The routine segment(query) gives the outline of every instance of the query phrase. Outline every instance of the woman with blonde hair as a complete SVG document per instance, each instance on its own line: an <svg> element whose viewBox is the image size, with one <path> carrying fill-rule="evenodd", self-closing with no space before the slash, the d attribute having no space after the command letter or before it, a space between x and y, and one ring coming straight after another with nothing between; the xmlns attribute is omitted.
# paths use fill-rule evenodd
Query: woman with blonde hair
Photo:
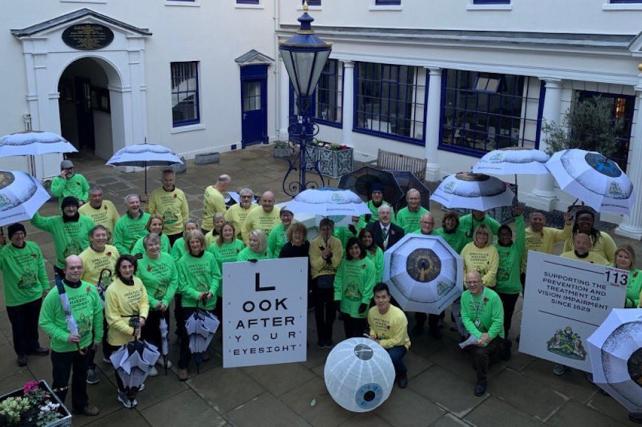
<svg viewBox="0 0 642 427"><path fill-rule="evenodd" d="M628 271L629 273L627 284L625 308L637 308L640 304L640 299L642 291L642 275L639 269L635 269L635 251L629 244L618 247L614 254L615 260L614 267Z"/></svg>
<svg viewBox="0 0 642 427"><path fill-rule="evenodd" d="M151 233L155 233L159 235L160 238L161 252L170 254L171 250L171 245L168 235L163 234L164 226L164 220L162 216L157 214L154 214L149 217L145 227L146 231L146 235L138 239L134 245L131 254L139 258L140 258L145 251L143 240L145 236Z"/></svg>
<svg viewBox="0 0 642 427"><path fill-rule="evenodd" d="M499 265L499 258L497 249L492 243L492 238L493 234L488 226L481 224L474 230L473 237L473 241L467 244L462 250L461 255L464 261L464 274L473 271L478 271L481 275L484 286L493 288L496 284L496 277Z"/></svg>
<svg viewBox="0 0 642 427"><path fill-rule="evenodd" d="M267 251L267 241L265 233L262 230L256 229L249 233L248 240L248 246L241 251L238 256L238 261L249 261L260 260L269 258Z"/></svg>

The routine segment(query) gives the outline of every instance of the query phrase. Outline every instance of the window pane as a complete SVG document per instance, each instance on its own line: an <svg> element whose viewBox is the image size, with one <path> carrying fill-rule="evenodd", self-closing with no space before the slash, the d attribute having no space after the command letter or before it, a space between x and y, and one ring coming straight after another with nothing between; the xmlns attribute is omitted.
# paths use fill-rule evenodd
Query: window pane
<svg viewBox="0 0 642 427"><path fill-rule="evenodd" d="M198 87L198 62L180 62L176 63L171 63L171 91L172 107L173 127L196 123L200 122L198 100L199 100Z"/></svg>

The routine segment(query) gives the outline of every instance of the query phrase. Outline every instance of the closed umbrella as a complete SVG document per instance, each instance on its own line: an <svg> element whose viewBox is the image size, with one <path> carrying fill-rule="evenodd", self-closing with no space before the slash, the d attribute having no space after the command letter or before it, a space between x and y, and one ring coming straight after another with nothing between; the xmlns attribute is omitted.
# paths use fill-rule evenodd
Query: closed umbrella
<svg viewBox="0 0 642 427"><path fill-rule="evenodd" d="M152 166L169 166L183 163L179 156L170 149L162 145L150 144L137 144L127 146L119 150L107 161L106 165L117 166L126 166L141 167L145 168L145 192L147 195L147 167Z"/></svg>
<svg viewBox="0 0 642 427"><path fill-rule="evenodd" d="M55 153L68 153L77 152L77 150L71 143L61 136L51 132L37 131L28 131L24 132L19 132L10 134L0 137L0 157L17 156L29 156L29 169L32 175L35 175L35 171L34 156Z"/></svg>
<svg viewBox="0 0 642 427"><path fill-rule="evenodd" d="M609 315L588 339L588 348L594 382L620 403L631 413L642 413L642 309L613 309Z"/></svg>
<svg viewBox="0 0 642 427"><path fill-rule="evenodd" d="M201 310L196 310L186 321L185 326L189 339L189 345L190 351L193 355L197 366L197 372L199 372L203 352L206 352L220 323L217 317L207 311Z"/></svg>
<svg viewBox="0 0 642 427"><path fill-rule="evenodd" d="M167 321L163 318L161 318L159 327L161 335L161 354L163 357L165 371L166 376L168 367L167 360L169 343L168 334L168 325Z"/></svg>
<svg viewBox="0 0 642 427"><path fill-rule="evenodd" d="M383 199L394 207L403 198L404 194L392 172L367 166L366 166L341 177L338 187L342 189L347 189L355 192L364 200L369 200L373 187L381 188L383 193Z"/></svg>
<svg viewBox="0 0 642 427"><path fill-rule="evenodd" d="M361 199L358 195L349 190L344 190L326 187L326 188L306 190L298 194L292 201L287 203L287 209L291 211L296 215L298 213L306 213L324 216L358 216L371 213L368 207Z"/></svg>
<svg viewBox="0 0 642 427"><path fill-rule="evenodd" d="M153 345L144 341L136 339L124 345L110 355L110 360L123 384L130 400L133 400L137 391L142 387L151 369L155 364L160 356L157 348Z"/></svg>
<svg viewBox="0 0 642 427"><path fill-rule="evenodd" d="M389 284L391 294L399 304L404 311L411 311L435 314L439 314L462 294L463 288L463 262L461 258L442 237L429 235L410 234L405 236L398 242L384 253L384 281Z"/></svg>
<svg viewBox="0 0 642 427"><path fill-rule="evenodd" d="M555 153L546 164L548 169L562 190L582 201L599 212L613 212L627 214L630 210L634 201L633 184L626 174L621 170L618 164L599 153L576 149L570 149Z"/></svg>
<svg viewBox="0 0 642 427"><path fill-rule="evenodd" d="M463 208L484 211L504 206L509 206L513 204L514 193L508 187L505 183L497 178L486 175L467 172L460 172L455 174L447 176L439 185L430 198L432 200L449 209Z"/></svg>
<svg viewBox="0 0 642 427"><path fill-rule="evenodd" d="M0 226L6 225L22 221L31 219L41 206L49 200L50 196L38 181L30 175L21 171L0 171Z"/></svg>
<svg viewBox="0 0 642 427"><path fill-rule="evenodd" d="M385 349L375 341L367 338L350 338L336 345L329 354L326 360L324 368L324 379L327 390L334 401L348 411L357 412L365 412L372 411L386 401L392 390L395 377L395 371L390 357Z"/></svg>

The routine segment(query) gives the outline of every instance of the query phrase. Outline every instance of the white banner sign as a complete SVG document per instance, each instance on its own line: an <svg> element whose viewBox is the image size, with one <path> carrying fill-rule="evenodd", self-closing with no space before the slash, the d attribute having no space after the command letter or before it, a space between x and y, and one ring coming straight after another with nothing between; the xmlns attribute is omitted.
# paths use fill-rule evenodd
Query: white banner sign
<svg viewBox="0 0 642 427"><path fill-rule="evenodd" d="M223 263L223 368L297 362L306 361L307 319L307 258L290 258L286 259L263 260L255 263L249 262Z"/></svg>
<svg viewBox="0 0 642 427"><path fill-rule="evenodd" d="M560 257L539 252L529 251L519 351L560 364L590 372L591 368L588 353L587 339L607 317L612 308L620 308L624 305L628 272L614 268Z"/></svg>

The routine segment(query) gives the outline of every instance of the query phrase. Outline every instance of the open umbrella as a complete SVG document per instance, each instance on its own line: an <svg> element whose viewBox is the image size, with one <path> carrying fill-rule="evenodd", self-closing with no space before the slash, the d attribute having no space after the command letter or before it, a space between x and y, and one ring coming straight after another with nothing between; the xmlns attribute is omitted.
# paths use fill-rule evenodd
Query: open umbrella
<svg viewBox="0 0 642 427"><path fill-rule="evenodd" d="M117 166L126 166L141 167L145 168L145 192L147 195L147 167L152 166L169 166L183 163L179 156L170 149L162 145L150 144L137 144L127 146L119 150L107 161L106 165Z"/></svg>
<svg viewBox="0 0 642 427"><path fill-rule="evenodd" d="M548 169L562 190L582 201L600 212L613 212L627 214L634 203L633 185L630 179L620 168L618 164L599 153L576 149L570 149L555 153L546 164Z"/></svg>
<svg viewBox="0 0 642 427"><path fill-rule="evenodd" d="M432 195L430 199L449 209L464 208L485 211L503 206L509 206L513 204L514 193L508 187L505 183L497 178L482 174L478 174L467 172L461 172L448 176L440 183L438 187Z"/></svg>
<svg viewBox="0 0 642 427"><path fill-rule="evenodd" d="M349 189L361 196L363 200L369 200L374 185L382 188L384 200L395 207L399 201L404 195L399 185L392 172L367 166L366 166L341 177L338 187L342 189Z"/></svg>
<svg viewBox="0 0 642 427"><path fill-rule="evenodd" d="M384 281L389 284L391 294L399 304L404 311L411 311L435 314L439 314L455 300L460 296L463 290L463 262L461 258L442 237L429 235L411 234L405 236L398 242L384 253Z"/></svg>
<svg viewBox="0 0 642 427"><path fill-rule="evenodd" d="M160 355L157 348L151 344L141 340L135 339L114 352L110 357L112 364L123 384L130 400L133 400L137 391L141 388L151 369L156 363Z"/></svg>
<svg viewBox="0 0 642 427"><path fill-rule="evenodd" d="M392 171L393 174L403 193L406 194L408 190L413 188L419 191L421 200L421 206L428 208L430 201L430 191L418 177L413 173L405 171ZM397 211L407 205L405 197L402 197L395 207Z"/></svg>
<svg viewBox="0 0 642 427"><path fill-rule="evenodd" d="M325 187L320 189L309 189L301 192L290 202L286 203L287 209L295 214L300 213L307 213L325 216L358 216L371 213L368 207L361 199L358 195L351 191Z"/></svg>
<svg viewBox="0 0 642 427"><path fill-rule="evenodd" d="M365 412L372 411L386 401L390 394L394 385L395 371L390 357L385 349L375 341L367 338L350 338L336 345L329 354L326 360L324 368L324 379L326 387L333 400L345 409L354 412Z"/></svg>
<svg viewBox="0 0 642 427"><path fill-rule="evenodd" d="M168 366L167 361L169 343L168 336L168 326L167 321L163 318L161 318L159 327L161 336L161 354L163 358L164 365L165 371L165 375L167 375Z"/></svg>
<svg viewBox="0 0 642 427"><path fill-rule="evenodd" d="M29 170L32 175L35 175L35 171L34 156L55 153L64 153L77 152L77 150L71 143L61 136L51 132L35 131L27 131L23 132L17 132L0 137L0 157L17 156L28 156L29 160Z"/></svg>
<svg viewBox="0 0 642 427"><path fill-rule="evenodd" d="M49 200L50 196L38 181L30 175L21 171L0 171L0 226L6 225L22 221L31 219L41 206Z"/></svg>
<svg viewBox="0 0 642 427"><path fill-rule="evenodd" d="M186 321L185 326L189 339L189 347L197 366L197 372L199 372L202 354L207 350L216 331L220 323L217 317L207 311L201 310L196 310Z"/></svg>
<svg viewBox="0 0 642 427"><path fill-rule="evenodd" d="M630 413L642 413L642 309L613 309L609 315L588 339L588 348L594 382L627 409Z"/></svg>

